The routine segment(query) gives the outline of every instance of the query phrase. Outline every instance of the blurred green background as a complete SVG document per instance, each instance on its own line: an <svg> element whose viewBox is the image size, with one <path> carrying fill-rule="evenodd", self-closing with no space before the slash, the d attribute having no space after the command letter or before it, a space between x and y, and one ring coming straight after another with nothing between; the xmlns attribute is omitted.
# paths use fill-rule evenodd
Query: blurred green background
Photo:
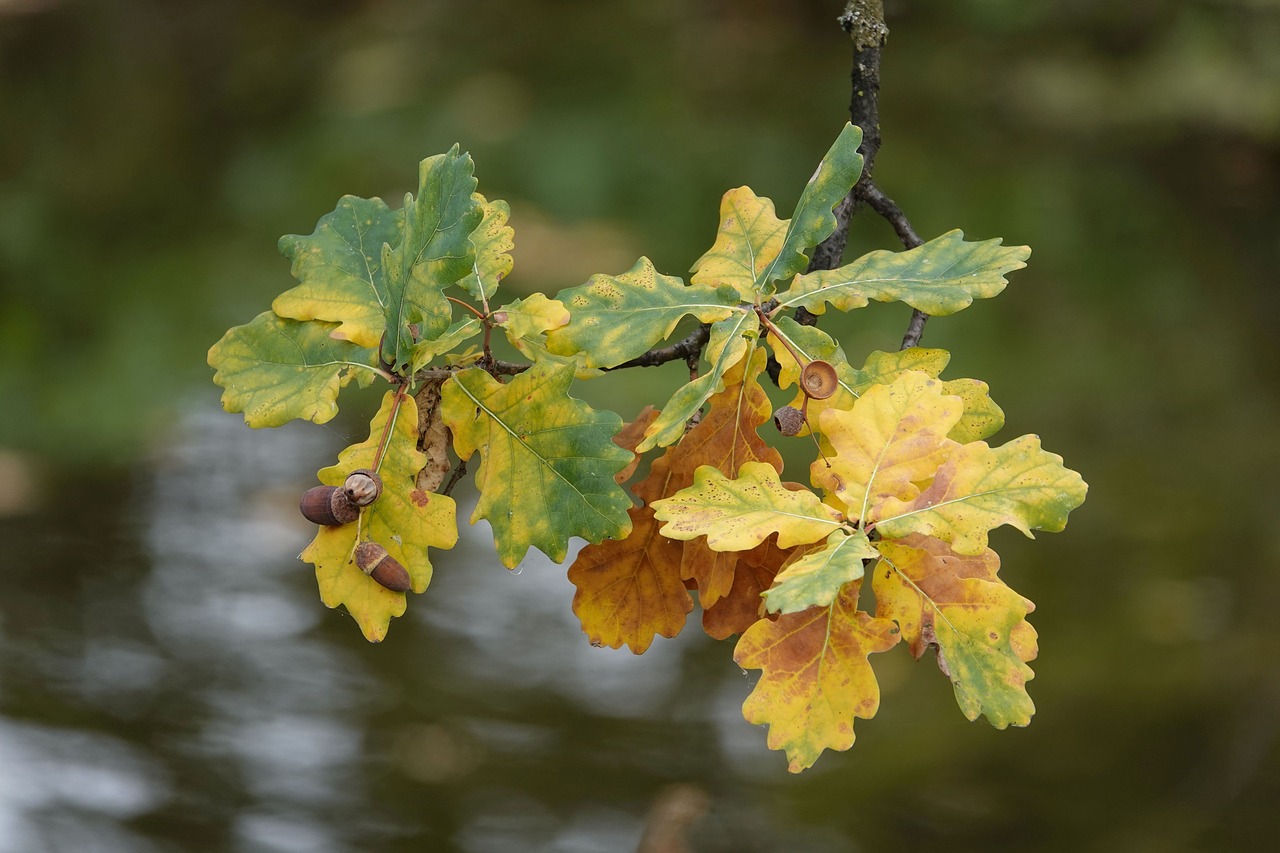
<svg viewBox="0 0 1280 853"><path fill-rule="evenodd" d="M738 711L752 683L696 625L643 655L589 648L572 615L564 568L530 558L517 574L498 565L482 524L437 562L436 580L380 646L367 646L348 618L320 606L309 569L293 558L310 535L293 502L373 413L354 396L336 422L255 433L220 409L204 353L228 326L248 321L291 283L277 236L307 232L343 193L397 199L413 186L416 161L459 142L475 156L481 192L511 201L517 248L509 293L554 292L650 256L661 271L681 275L713 240L720 194L746 183L787 211L846 117L851 49L832 2L188 2L0 0L0 531L7 542L0 599L0 851L634 850L645 831L675 830L697 851L984 849L1190 851L1267 846L1280 796L1280 621L1280 491L1280 354L1271 325L1280 304L1280 7L1276 0L1018 3L1011 0L889 0L877 180L927 239L952 228L1034 247L1002 297L928 324L923 343L954 351L948 375L984 378L1009 416L1000 440L1035 431L1092 485L1064 535L995 534L1008 583L1038 603L1034 725L1002 732L963 720L934 664L896 652L876 662L885 697L878 718L857 723L858 743L795 778ZM908 318L904 307L877 305L830 325L853 359L897 344ZM582 394L625 415L673 389L679 371L634 371L622 390L586 387ZM865 213L855 219L849 254L896 245L888 226Z"/></svg>

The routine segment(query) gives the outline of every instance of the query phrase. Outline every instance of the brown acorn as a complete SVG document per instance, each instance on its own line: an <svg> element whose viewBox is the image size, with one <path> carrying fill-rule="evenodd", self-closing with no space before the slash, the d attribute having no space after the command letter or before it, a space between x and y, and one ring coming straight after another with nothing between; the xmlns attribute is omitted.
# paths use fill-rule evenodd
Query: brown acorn
<svg viewBox="0 0 1280 853"><path fill-rule="evenodd" d="M355 548L355 562L359 568L387 589L398 592L404 592L411 589L412 581L407 571L400 563L390 556L384 547L372 541L362 543Z"/></svg>
<svg viewBox="0 0 1280 853"><path fill-rule="evenodd" d="M805 417L804 413L792 406L783 406L774 413L774 424L783 436L797 436L805 423Z"/></svg>
<svg viewBox="0 0 1280 853"><path fill-rule="evenodd" d="M803 391L809 398L821 400L826 399L834 395L839 386L839 380L835 368L828 362L821 360L813 360L803 368L800 379L800 384Z"/></svg>
<svg viewBox="0 0 1280 853"><path fill-rule="evenodd" d="M314 523L327 526L338 526L355 521L361 510L356 506L342 489L331 486L316 486L306 491L300 501L299 507L303 516Z"/></svg>
<svg viewBox="0 0 1280 853"><path fill-rule="evenodd" d="M370 469L359 469L349 474L342 488L348 499L358 507L368 506L376 500L381 494L383 485L380 476Z"/></svg>

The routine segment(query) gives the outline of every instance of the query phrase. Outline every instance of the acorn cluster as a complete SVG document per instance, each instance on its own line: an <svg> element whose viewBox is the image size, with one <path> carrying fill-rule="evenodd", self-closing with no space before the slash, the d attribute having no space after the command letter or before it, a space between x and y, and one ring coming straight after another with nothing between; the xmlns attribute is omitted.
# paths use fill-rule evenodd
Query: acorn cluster
<svg viewBox="0 0 1280 853"><path fill-rule="evenodd" d="M349 474L342 486L317 486L305 491L300 502L300 510L305 519L324 526L341 526L354 522L360 517L361 511L379 498L383 489L382 480L376 472L368 469L359 469ZM354 562L361 570L387 589L398 592L411 590L412 582L407 571L398 561L391 557L383 546L373 541L365 541L356 546L353 556Z"/></svg>

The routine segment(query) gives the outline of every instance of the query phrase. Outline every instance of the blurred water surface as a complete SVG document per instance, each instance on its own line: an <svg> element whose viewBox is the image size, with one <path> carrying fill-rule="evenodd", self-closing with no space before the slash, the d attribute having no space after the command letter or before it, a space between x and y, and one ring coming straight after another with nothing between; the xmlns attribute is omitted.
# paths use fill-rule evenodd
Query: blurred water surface
<svg viewBox="0 0 1280 853"><path fill-rule="evenodd" d="M1268 651L1280 642L1280 540L1271 474L1280 466L1280 355L1270 321L1280 307L1280 3L1019 3L1003 0L890 3L878 180L928 238L953 227L1035 249L1002 297L929 324L924 343L955 352L948 375L984 378L1010 418L998 441L1034 431L1092 484L1089 499L1062 536L994 535L1008 583L1038 603L1037 720L1025 731L966 723L930 657L913 664L903 649L875 661L884 697L878 718L857 723L857 745L795 778L739 711L753 682L696 623L642 655L589 647L571 611L566 570L532 554L515 573L497 564L485 525L469 528L383 644L368 646L348 617L320 605L309 568L294 558L310 536L295 499L345 444L361 440L373 398L350 395L335 422L255 432L219 408L203 354L228 326L248 321L290 282L277 235L308 232L343 192L396 199L411 187L416 161L459 142L474 154L483 193L511 200L517 247L511 294L559 290L650 256L661 271L680 275L712 241L719 194L746 182L786 212L844 119L849 53L832 3L562 2L187 3L0 1L0 499L0 851L630 850L665 827L699 851L990 850L1234 850L1268 843L1280 790L1280 672ZM879 304L847 319L823 318L854 359L899 340L908 312ZM676 387L674 366L574 391L625 416ZM850 253L895 245L886 225L857 217Z"/></svg>

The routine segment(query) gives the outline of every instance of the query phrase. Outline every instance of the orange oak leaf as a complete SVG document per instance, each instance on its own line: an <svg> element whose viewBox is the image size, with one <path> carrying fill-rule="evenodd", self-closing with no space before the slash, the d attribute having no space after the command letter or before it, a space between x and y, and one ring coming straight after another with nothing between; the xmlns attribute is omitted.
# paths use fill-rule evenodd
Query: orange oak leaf
<svg viewBox="0 0 1280 853"><path fill-rule="evenodd" d="M997 728L1028 725L1035 710L1025 685L1035 674L1026 664L1037 655L1036 631L1024 618L1035 606L998 579L999 557L989 549L978 555L959 555L939 539L913 534L900 540L879 542L882 558L875 571L873 586L877 602L877 615L897 621L913 655L919 659L930 646L936 649L938 666L951 680L960 709L971 721L983 714Z"/></svg>
<svg viewBox="0 0 1280 853"><path fill-rule="evenodd" d="M583 547L568 572L569 580L577 587L572 606L592 644L617 648L626 643L634 654L641 654L650 646L655 635L671 638L680 632L692 607L692 599L683 583L679 573L681 544L660 535L652 510L645 507L634 507L629 512L633 527L630 535L620 540L608 540Z"/></svg>
<svg viewBox="0 0 1280 853"><path fill-rule="evenodd" d="M732 587L711 605L702 600L703 613L702 622L705 633L716 639L724 639L734 634L742 633L763 616L761 595L772 583L781 566L793 552L805 548L782 549L777 547L776 536L771 536L756 548L743 552L709 552L718 556L724 555L738 558L731 577Z"/></svg>
<svg viewBox="0 0 1280 853"><path fill-rule="evenodd" d="M867 656L890 649L901 639L898 628L888 619L873 617L856 609L861 581L847 583L833 604L756 622L740 637L733 658L742 667L763 670L762 676L742 707L747 722L769 725L768 747L787 751L790 772L797 773L811 766L825 749L846 750L854 743L853 719L874 717L879 705L879 688Z"/></svg>
<svg viewBox="0 0 1280 853"><path fill-rule="evenodd" d="M651 405L646 405L632 422L625 424L620 432L613 439L614 443L634 454L636 447L643 438L644 432L651 423L659 416L660 412ZM620 485L628 480L634 473L639 464L641 457L637 453L628 465L618 472L614 477L615 481Z"/></svg>

